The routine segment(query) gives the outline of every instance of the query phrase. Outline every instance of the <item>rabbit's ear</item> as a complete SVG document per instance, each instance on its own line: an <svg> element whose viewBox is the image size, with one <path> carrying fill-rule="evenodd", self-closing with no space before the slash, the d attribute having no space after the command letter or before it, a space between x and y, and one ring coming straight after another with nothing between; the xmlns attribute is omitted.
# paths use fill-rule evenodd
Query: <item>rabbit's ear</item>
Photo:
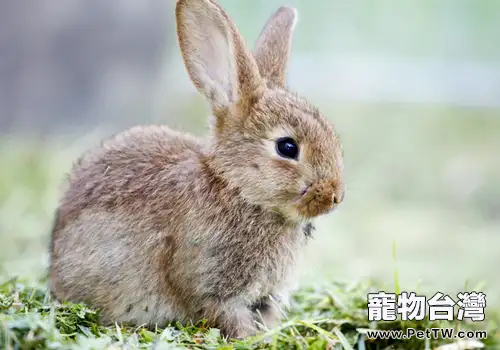
<svg viewBox="0 0 500 350"><path fill-rule="evenodd" d="M262 31L258 39L253 53L258 65L261 76L267 79L269 85L285 88L286 84L286 71L288 60L290 55L293 31L297 20L297 13L296 9L286 6L282 6L269 18Z"/></svg>
<svg viewBox="0 0 500 350"><path fill-rule="evenodd" d="M249 99L264 86L264 81L260 76L258 67L251 53L247 48L241 36L234 25L225 12L214 0L177 0L176 9L177 35L182 56L190 78L199 91L211 102L214 109L226 108L230 105L242 100Z"/></svg>

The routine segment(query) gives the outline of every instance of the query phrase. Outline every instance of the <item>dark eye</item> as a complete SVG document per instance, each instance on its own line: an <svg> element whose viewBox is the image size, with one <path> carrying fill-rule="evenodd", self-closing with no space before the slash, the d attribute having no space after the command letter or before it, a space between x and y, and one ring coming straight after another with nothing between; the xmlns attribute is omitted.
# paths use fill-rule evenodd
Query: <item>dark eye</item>
<svg viewBox="0 0 500 350"><path fill-rule="evenodd" d="M285 158L296 159L298 158L299 150L299 148L296 142L292 138L288 137L283 137L285 138L281 138L276 141L276 149L279 155Z"/></svg>

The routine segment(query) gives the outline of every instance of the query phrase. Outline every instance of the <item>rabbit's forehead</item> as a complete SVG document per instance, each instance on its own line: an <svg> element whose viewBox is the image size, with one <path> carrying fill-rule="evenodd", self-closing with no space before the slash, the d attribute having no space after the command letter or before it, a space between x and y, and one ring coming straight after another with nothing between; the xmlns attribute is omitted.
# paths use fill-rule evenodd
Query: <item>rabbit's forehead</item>
<svg viewBox="0 0 500 350"><path fill-rule="evenodd" d="M272 90L266 94L254 105L253 112L253 121L264 126L268 131L280 127L291 131L299 138L316 137L322 135L331 135L335 133L331 124L321 113L318 109L303 98L297 95L284 90Z"/></svg>
<svg viewBox="0 0 500 350"><path fill-rule="evenodd" d="M332 123L315 107L299 96L285 91L275 91L273 95L263 97L257 104L252 117L254 123L260 126L262 132L266 133L268 137L280 137L287 136L295 138L300 143L306 143L311 144L311 148L316 151L323 150L332 150L338 147L339 142L338 137Z"/></svg>

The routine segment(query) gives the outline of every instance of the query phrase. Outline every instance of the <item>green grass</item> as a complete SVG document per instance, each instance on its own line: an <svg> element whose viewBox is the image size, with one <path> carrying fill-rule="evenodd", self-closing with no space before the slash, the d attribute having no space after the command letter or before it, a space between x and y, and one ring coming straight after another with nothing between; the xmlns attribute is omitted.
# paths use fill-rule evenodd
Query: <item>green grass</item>
<svg viewBox="0 0 500 350"><path fill-rule="evenodd" d="M6 282L0 286L0 345L5 345L9 349L32 349L36 348L67 349L137 348L144 349L165 349L180 348L203 349L342 349L433 349L442 344L450 344L450 340L437 339L427 340L414 338L407 340L371 340L366 337L366 329L395 330L437 328L453 327L457 330L488 330L490 336L483 342L487 349L494 349L500 347L500 340L497 327L499 318L489 314L489 320L481 323L473 323L438 321L421 321L368 322L366 305L368 292L374 292L380 290L370 283L357 283L351 284L333 283L323 289L305 288L295 294L287 317L278 327L240 341L223 339L217 329L206 327L202 320L194 325L173 324L163 329L152 329L123 327L117 324L113 327L103 327L99 325L99 313L82 304L58 303L52 300L43 282L37 285L29 284L14 279Z"/></svg>

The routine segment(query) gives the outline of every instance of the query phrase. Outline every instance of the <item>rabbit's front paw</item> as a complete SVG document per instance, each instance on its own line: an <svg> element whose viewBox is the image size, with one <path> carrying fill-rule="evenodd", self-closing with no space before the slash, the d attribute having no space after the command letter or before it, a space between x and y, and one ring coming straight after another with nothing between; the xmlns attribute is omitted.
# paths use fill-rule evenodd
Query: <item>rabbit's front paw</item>
<svg viewBox="0 0 500 350"><path fill-rule="evenodd" d="M242 307L227 314L220 323L220 330L222 335L228 338L238 339L242 339L249 336L256 334L256 329L253 316L251 311L247 308Z"/></svg>

